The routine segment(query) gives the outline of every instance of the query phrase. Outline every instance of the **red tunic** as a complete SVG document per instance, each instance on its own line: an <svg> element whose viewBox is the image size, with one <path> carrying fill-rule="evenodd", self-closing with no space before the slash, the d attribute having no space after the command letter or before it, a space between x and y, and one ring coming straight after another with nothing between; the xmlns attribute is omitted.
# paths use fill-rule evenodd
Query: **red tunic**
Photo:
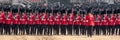
<svg viewBox="0 0 120 40"><path fill-rule="evenodd" d="M118 18L116 20L115 25L120 25L120 15L118 15Z"/></svg>
<svg viewBox="0 0 120 40"><path fill-rule="evenodd" d="M115 25L115 21L116 17L115 19L114 15L112 15L109 21L108 25L113 26Z"/></svg>
<svg viewBox="0 0 120 40"><path fill-rule="evenodd" d="M75 25L81 25L81 17L79 16L76 17Z"/></svg>
<svg viewBox="0 0 120 40"><path fill-rule="evenodd" d="M68 14L64 15L62 21L62 25L68 25L68 21L67 18L68 16L66 15Z"/></svg>
<svg viewBox="0 0 120 40"><path fill-rule="evenodd" d="M120 25L120 19L117 19L115 23L115 25Z"/></svg>
<svg viewBox="0 0 120 40"><path fill-rule="evenodd" d="M28 23L29 25L33 25L35 23L35 19L34 15L30 15L30 18Z"/></svg>
<svg viewBox="0 0 120 40"><path fill-rule="evenodd" d="M0 16L0 23L3 23L3 19L1 13Z"/></svg>
<svg viewBox="0 0 120 40"><path fill-rule="evenodd" d="M12 24L13 22L13 20L12 13L10 13L9 12L8 17L5 23L8 24Z"/></svg>
<svg viewBox="0 0 120 40"><path fill-rule="evenodd" d="M38 13L37 18L35 24L41 24L41 17Z"/></svg>
<svg viewBox="0 0 120 40"><path fill-rule="evenodd" d="M100 25L104 26L108 26L108 22L109 22L107 17L104 17L102 21L102 24Z"/></svg>
<svg viewBox="0 0 120 40"><path fill-rule="evenodd" d="M47 25L48 24L47 15L45 12L43 15L42 23L43 25Z"/></svg>
<svg viewBox="0 0 120 40"><path fill-rule="evenodd" d="M42 22L43 25L47 25L48 24L47 19L43 19Z"/></svg>
<svg viewBox="0 0 120 40"><path fill-rule="evenodd" d="M15 18L13 22L13 24L20 24L20 17L17 13L15 16Z"/></svg>
<svg viewBox="0 0 120 40"><path fill-rule="evenodd" d="M99 15L98 14L97 19L95 22L95 25L98 26L102 25L101 24L101 16Z"/></svg>
<svg viewBox="0 0 120 40"><path fill-rule="evenodd" d="M54 16L52 15L50 15L49 23L47 24L51 25L54 25Z"/></svg>
<svg viewBox="0 0 120 40"><path fill-rule="evenodd" d="M88 26L94 26L95 25L94 20L94 16L91 14L86 16L86 20L88 20L87 25Z"/></svg>
<svg viewBox="0 0 120 40"><path fill-rule="evenodd" d="M56 16L55 24L60 25L61 25L61 16L59 15Z"/></svg>
<svg viewBox="0 0 120 40"><path fill-rule="evenodd" d="M1 17L4 24L6 20L5 14L3 13L1 13Z"/></svg>
<svg viewBox="0 0 120 40"><path fill-rule="evenodd" d="M86 16L82 19L81 24L83 26L87 26L87 25L86 22L87 24L86 20Z"/></svg>
<svg viewBox="0 0 120 40"><path fill-rule="evenodd" d="M69 23L67 24L71 25L74 25L74 14L72 12L70 15Z"/></svg>
<svg viewBox="0 0 120 40"><path fill-rule="evenodd" d="M27 15L25 13L22 17L21 22L21 24L27 24Z"/></svg>

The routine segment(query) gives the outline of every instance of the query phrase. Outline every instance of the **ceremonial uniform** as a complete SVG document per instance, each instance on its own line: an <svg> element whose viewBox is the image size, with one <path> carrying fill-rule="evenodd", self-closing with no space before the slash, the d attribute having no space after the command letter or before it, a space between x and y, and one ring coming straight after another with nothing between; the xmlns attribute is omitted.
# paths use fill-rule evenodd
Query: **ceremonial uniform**
<svg viewBox="0 0 120 40"><path fill-rule="evenodd" d="M76 30L75 30L77 35L82 32L81 22L81 18L79 14L77 14L76 19L74 23L74 26ZM80 32L79 30L80 28Z"/></svg>
<svg viewBox="0 0 120 40"><path fill-rule="evenodd" d="M116 20L115 24L116 26L116 33L118 33L117 31L119 31L119 34L120 36L120 14L118 14L118 18ZM119 29L119 30L118 30L118 29Z"/></svg>
<svg viewBox="0 0 120 40"><path fill-rule="evenodd" d="M14 30L14 34L17 35L18 33L18 29L20 26L20 17L18 13L15 15L15 18L13 22L14 27L13 28Z"/></svg>
<svg viewBox="0 0 120 40"><path fill-rule="evenodd" d="M87 24L87 28L88 32L87 30L88 36L90 36L90 38L93 34L93 28L95 25L94 20L94 16L90 13L89 13L86 18L86 20L88 20Z"/></svg>
<svg viewBox="0 0 120 40"><path fill-rule="evenodd" d="M96 34L99 35L100 33L101 21L101 16L99 15L98 14L95 22L95 26L94 29L96 30Z"/></svg>
<svg viewBox="0 0 120 40"><path fill-rule="evenodd" d="M108 22L109 22L108 18L106 14L105 13L102 21L102 22L101 26L102 25L101 29L103 33L103 35L106 35L106 29L108 26Z"/></svg>
<svg viewBox="0 0 120 40"><path fill-rule="evenodd" d="M56 30L57 34L59 34L61 26L61 16L62 15L58 14L57 13L55 22L54 26L55 24L54 30Z"/></svg>
<svg viewBox="0 0 120 40"><path fill-rule="evenodd" d="M43 14L42 23L42 27L44 31L44 35L46 35L48 33L47 24L48 26L47 14L45 13Z"/></svg>
<svg viewBox="0 0 120 40"><path fill-rule="evenodd" d="M77 30L76 26L75 28L74 25L74 13L71 13L69 17L67 29L69 29L67 31L69 32L67 33L71 35L72 33L73 27L75 30L76 34L77 32L76 33Z"/></svg>
<svg viewBox="0 0 120 40"><path fill-rule="evenodd" d="M36 32L35 22L35 18L33 14L30 14L30 17L28 21L28 24L31 30L29 31L31 31L30 34L34 34L35 36Z"/></svg>
<svg viewBox="0 0 120 40"><path fill-rule="evenodd" d="M6 20L4 12L2 12L1 15L1 19L3 28L6 33L5 29L6 30L5 28L6 26L5 22ZM1 32L2 32L2 31L1 30Z"/></svg>
<svg viewBox="0 0 120 40"><path fill-rule="evenodd" d="M52 35L52 30L53 32L52 28L56 28L54 26L54 16L51 12L50 14L49 18L50 16L48 23L48 34L51 35ZM54 34L56 34L56 31L54 31Z"/></svg>
<svg viewBox="0 0 120 40"><path fill-rule="evenodd" d="M6 30L5 31L7 35L7 32L10 36L11 32L10 34L11 30L10 32L11 28L13 31L12 27L13 28L12 24L13 26L13 17L12 13L9 13L7 18L5 22L6 26L5 28Z"/></svg>
<svg viewBox="0 0 120 40"><path fill-rule="evenodd" d="M39 14L37 14L37 18L35 22L36 26L37 24L37 30L38 28L37 32L38 34L42 34L42 30L41 23L41 15Z"/></svg>
<svg viewBox="0 0 120 40"><path fill-rule="evenodd" d="M111 15L108 25L109 25L108 29L108 33L107 34L109 33L109 36L111 32L112 34L112 36L115 32L114 33L115 29L115 23L116 17L115 19L114 14L111 14ZM111 29L112 29L112 30L111 31Z"/></svg>
<svg viewBox="0 0 120 40"><path fill-rule="evenodd" d="M85 23L87 23L86 16L85 14L81 22L81 26L82 30L81 28L82 32L81 30L82 35L86 35L86 28L87 24Z"/></svg>
<svg viewBox="0 0 120 40"><path fill-rule="evenodd" d="M62 35L66 35L66 29L68 25L68 21L67 16L68 18L67 14L64 14L62 21L61 33Z"/></svg>
<svg viewBox="0 0 120 40"><path fill-rule="evenodd" d="M21 27L20 25L19 31L20 29L19 33L22 34L26 34L24 33L25 31L27 35L28 33L29 35L29 26L27 25L28 19L27 21L27 16L24 12L22 15L22 19L20 21Z"/></svg>
<svg viewBox="0 0 120 40"><path fill-rule="evenodd" d="M0 34L3 34L3 21L2 14L0 14Z"/></svg>

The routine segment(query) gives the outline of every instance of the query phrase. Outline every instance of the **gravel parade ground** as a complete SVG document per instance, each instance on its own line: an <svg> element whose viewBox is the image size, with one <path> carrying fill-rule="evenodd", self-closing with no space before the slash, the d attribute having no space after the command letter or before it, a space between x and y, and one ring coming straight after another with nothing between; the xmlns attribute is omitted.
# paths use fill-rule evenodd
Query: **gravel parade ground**
<svg viewBox="0 0 120 40"><path fill-rule="evenodd" d="M61 36L63 35L57 36L59 35L55 36L57 35L51 36L40 36L26 35L22 35L18 36L17 34L17 36L13 35L1 35L0 38L0 40L120 40L120 36L113 35L107 36L102 35L104 36L100 35L100 36L93 35L92 37L82 36L68 36L70 35L66 36Z"/></svg>

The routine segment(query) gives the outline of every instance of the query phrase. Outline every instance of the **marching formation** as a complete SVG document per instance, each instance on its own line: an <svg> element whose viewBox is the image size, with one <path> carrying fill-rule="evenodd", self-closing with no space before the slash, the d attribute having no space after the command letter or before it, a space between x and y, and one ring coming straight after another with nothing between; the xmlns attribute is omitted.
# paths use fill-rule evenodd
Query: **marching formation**
<svg viewBox="0 0 120 40"><path fill-rule="evenodd" d="M120 13L116 14L91 14L93 13L79 14L81 13L74 14L74 12L68 13L67 12L62 14L58 12L58 13L55 14L51 13L45 13L47 12L41 13L29 13L30 15L25 14L27 13L22 13L22 15L19 14L21 13L15 13L14 16L12 12L6 12L8 13L2 12L0 12L0 34L3 35L86 35L90 36L95 35L120 35Z"/></svg>

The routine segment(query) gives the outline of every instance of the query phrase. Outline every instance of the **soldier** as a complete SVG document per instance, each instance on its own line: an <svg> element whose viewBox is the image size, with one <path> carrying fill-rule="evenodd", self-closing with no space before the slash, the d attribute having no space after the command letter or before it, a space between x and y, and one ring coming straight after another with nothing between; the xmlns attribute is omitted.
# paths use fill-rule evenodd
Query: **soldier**
<svg viewBox="0 0 120 40"><path fill-rule="evenodd" d="M95 26L96 34L97 35L101 34L100 33L101 21L101 15L99 14L97 14L97 17L95 23L96 28Z"/></svg>
<svg viewBox="0 0 120 40"><path fill-rule="evenodd" d="M57 13L55 22L55 26L54 29L57 33L58 34L60 35L60 32L59 34L61 27L61 17L60 13Z"/></svg>
<svg viewBox="0 0 120 40"><path fill-rule="evenodd" d="M54 34L57 34L56 31L55 31L53 30L54 22L54 16L51 12L49 17L51 18L49 18L48 27L48 34L51 35L52 35L53 31L54 31ZM55 27L54 26L54 28L55 28Z"/></svg>
<svg viewBox="0 0 120 40"><path fill-rule="evenodd" d="M104 14L103 20L102 21L102 25L101 23L102 27L101 28L103 35L106 35L106 29L108 25L108 19L107 14Z"/></svg>
<svg viewBox="0 0 120 40"><path fill-rule="evenodd" d="M41 36L42 32L41 21L41 15L39 14L37 14L37 18L35 24L37 25L38 31L37 29L37 34L40 34Z"/></svg>
<svg viewBox="0 0 120 40"><path fill-rule="evenodd" d="M47 13L43 13L42 24L43 32L45 36L48 32L47 29L48 20L47 22Z"/></svg>
<svg viewBox="0 0 120 40"><path fill-rule="evenodd" d="M5 29L6 30L5 28L6 26L5 22L6 20L4 12L1 12L1 17L3 25L3 28L6 33Z"/></svg>
<svg viewBox="0 0 120 40"><path fill-rule="evenodd" d="M34 26L35 22L35 18L33 14L31 12L30 14L29 18L30 17L28 21L29 28L32 30L29 30L31 35L35 34L33 35L35 35L36 33L36 29L35 28L37 27Z"/></svg>
<svg viewBox="0 0 120 40"><path fill-rule="evenodd" d="M17 35L18 33L18 29L20 25L20 17L18 13L16 13L15 18L13 22L14 26L13 28L14 30L14 34Z"/></svg>
<svg viewBox="0 0 120 40"><path fill-rule="evenodd" d="M81 21L82 25L81 23L81 33L82 35L86 35L86 25L87 27L86 20L86 14L84 14L84 16L82 20Z"/></svg>
<svg viewBox="0 0 120 40"><path fill-rule="evenodd" d="M74 13L71 13L69 17L68 24L70 26L66 27L68 28L68 34L71 35L72 35L72 33L73 29L72 29L74 25ZM76 30L75 33L77 33L77 30L75 29Z"/></svg>
<svg viewBox="0 0 120 40"><path fill-rule="evenodd" d="M3 20L1 12L0 14L0 33L2 36L3 32Z"/></svg>
<svg viewBox="0 0 120 40"><path fill-rule="evenodd" d="M116 31L119 31L119 35L120 35L120 14L118 14L118 18L117 18L115 23L117 27L116 28L117 30ZM119 29L119 30L118 30L118 29Z"/></svg>
<svg viewBox="0 0 120 40"><path fill-rule="evenodd" d="M83 32L82 31L81 24L81 18L80 14L76 14L76 19L74 23L75 24L75 28L77 33L75 33L79 35L79 33ZM80 27L80 31L79 29Z"/></svg>
<svg viewBox="0 0 120 40"><path fill-rule="evenodd" d="M109 34L109 36L111 32L112 34L112 36L115 32L114 33L115 29L115 26L114 28L115 24L115 19L116 19L114 14L109 15L111 16L109 22L108 26L109 25L108 29Z"/></svg>
<svg viewBox="0 0 120 40"><path fill-rule="evenodd" d="M93 14L89 13L86 17L87 27L88 32L88 36L90 36L90 38L93 34L93 26L95 25L94 21L94 17Z"/></svg>
<svg viewBox="0 0 120 40"><path fill-rule="evenodd" d="M61 29L61 33L62 35L66 35L66 30L68 23L67 17L68 17L67 13L65 14L63 14L62 25Z"/></svg>
<svg viewBox="0 0 120 40"><path fill-rule="evenodd" d="M21 35L25 34L26 31L26 34L29 34L29 26L27 24L27 15L24 13L22 13L22 19L20 21L21 26L19 28L19 33L20 35L23 34Z"/></svg>
<svg viewBox="0 0 120 40"><path fill-rule="evenodd" d="M8 13L8 16L5 22L6 25L5 30L6 34L7 34L11 35L11 31L10 30L14 31L13 30L12 27L13 29L12 25L13 21L13 17L12 13Z"/></svg>

